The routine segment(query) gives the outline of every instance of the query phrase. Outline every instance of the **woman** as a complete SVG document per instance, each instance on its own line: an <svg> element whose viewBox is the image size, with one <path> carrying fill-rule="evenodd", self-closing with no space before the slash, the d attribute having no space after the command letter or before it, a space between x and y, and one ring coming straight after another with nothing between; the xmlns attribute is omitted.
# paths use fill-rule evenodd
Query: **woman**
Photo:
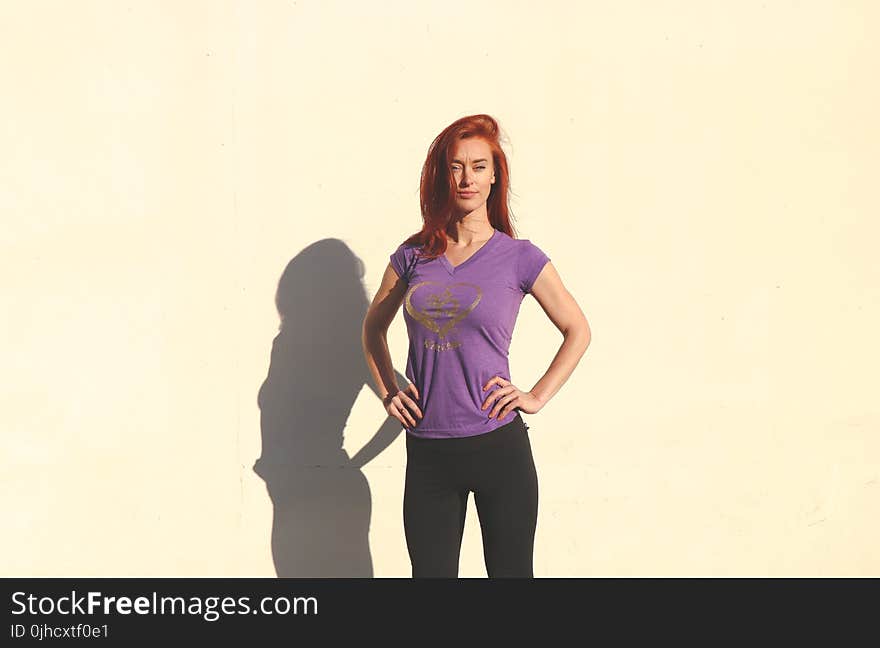
<svg viewBox="0 0 880 648"><path fill-rule="evenodd" d="M368 367L381 390L386 410L405 427L407 459L403 515L413 577L457 577L468 494L473 491L482 531L484 557L489 577L533 577L533 552L538 502L538 483L526 426L519 413L536 414L562 387L587 349L591 335L587 320L543 251L528 240L515 239L509 219L509 177L506 157L501 148L498 123L489 115L474 115L457 120L436 137L429 150L420 178L423 227L395 250L363 323L363 345ZM526 294L532 294L565 338L545 375L527 392L510 382L507 354L520 304ZM412 384L399 388L386 342L387 329L403 303L410 342L406 373Z"/></svg>

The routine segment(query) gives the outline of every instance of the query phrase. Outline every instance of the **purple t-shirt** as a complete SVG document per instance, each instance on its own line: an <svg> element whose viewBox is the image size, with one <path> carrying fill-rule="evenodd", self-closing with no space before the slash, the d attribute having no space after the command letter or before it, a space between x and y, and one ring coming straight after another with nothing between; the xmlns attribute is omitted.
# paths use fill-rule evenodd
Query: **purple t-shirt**
<svg viewBox="0 0 880 648"><path fill-rule="evenodd" d="M550 257L527 239L515 239L496 229L491 238L460 265L453 267L445 255L429 260L417 257L418 244L401 244L389 259L394 270L407 284L403 310L409 338L406 375L419 391L418 404L424 416L413 428L405 427L408 433L423 438L448 438L472 436L489 432L512 421L517 414L514 409L501 419L488 417L494 406L481 410L482 403L499 385L483 392L482 388L494 375L510 380L508 352L520 304Z"/></svg>

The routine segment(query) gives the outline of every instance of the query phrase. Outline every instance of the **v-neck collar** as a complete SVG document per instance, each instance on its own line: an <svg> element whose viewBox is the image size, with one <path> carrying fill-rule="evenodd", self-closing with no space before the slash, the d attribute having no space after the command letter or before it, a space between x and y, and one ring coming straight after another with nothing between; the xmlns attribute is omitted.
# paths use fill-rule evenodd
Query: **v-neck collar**
<svg viewBox="0 0 880 648"><path fill-rule="evenodd" d="M441 256L441 262L449 273L451 275L453 275L464 266L468 264L476 257L482 253L495 239L499 237L499 233L497 229L493 228L493 235L479 248L466 259L462 262L455 266L452 265L444 252Z"/></svg>

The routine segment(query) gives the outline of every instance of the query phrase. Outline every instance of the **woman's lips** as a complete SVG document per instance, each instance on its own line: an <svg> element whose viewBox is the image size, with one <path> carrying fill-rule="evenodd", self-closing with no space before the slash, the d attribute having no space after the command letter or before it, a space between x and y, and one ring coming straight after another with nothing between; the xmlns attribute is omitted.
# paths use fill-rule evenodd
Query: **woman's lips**
<svg viewBox="0 0 880 648"><path fill-rule="evenodd" d="M465 198L474 196L478 193L476 192L458 192L460 196L465 197Z"/></svg>

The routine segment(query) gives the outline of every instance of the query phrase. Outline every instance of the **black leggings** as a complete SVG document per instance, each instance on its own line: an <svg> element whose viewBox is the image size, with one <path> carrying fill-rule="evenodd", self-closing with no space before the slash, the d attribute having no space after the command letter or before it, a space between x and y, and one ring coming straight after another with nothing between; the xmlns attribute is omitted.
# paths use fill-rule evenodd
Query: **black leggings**
<svg viewBox="0 0 880 648"><path fill-rule="evenodd" d="M403 511L405 532L414 577L457 577L468 496L472 490L481 527L485 563L489 578L506 577L533 578L533 553L538 507L538 482L526 425L517 410L514 420L490 432L468 437L445 439L419 438L407 433L406 443L407 457Z"/></svg>

